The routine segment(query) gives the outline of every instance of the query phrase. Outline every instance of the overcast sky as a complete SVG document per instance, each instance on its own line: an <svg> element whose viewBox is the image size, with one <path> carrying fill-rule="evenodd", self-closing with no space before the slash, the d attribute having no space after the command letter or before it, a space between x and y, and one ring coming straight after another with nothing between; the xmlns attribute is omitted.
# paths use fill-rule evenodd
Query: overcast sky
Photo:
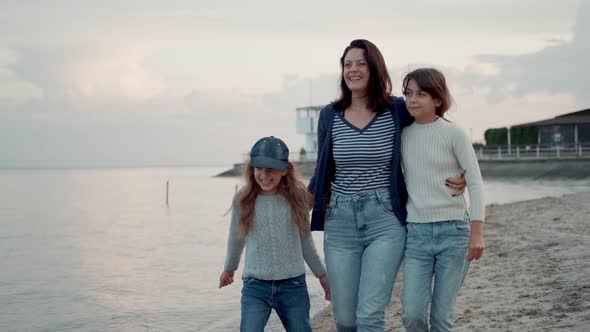
<svg viewBox="0 0 590 332"><path fill-rule="evenodd" d="M383 52L394 83L394 93L399 95L401 77L408 71L421 66L438 66L447 76L456 104L449 117L472 131L473 141L482 141L484 129L538 120L590 107L590 2L581 0L502 0L332 1L279 1L169 0L119 1L0 0L0 167L187 165L227 165L239 161L257 138L269 135L283 137L295 152L303 145L303 137L295 133L295 107L326 103L337 97L340 55L351 39L364 38L373 41Z"/></svg>

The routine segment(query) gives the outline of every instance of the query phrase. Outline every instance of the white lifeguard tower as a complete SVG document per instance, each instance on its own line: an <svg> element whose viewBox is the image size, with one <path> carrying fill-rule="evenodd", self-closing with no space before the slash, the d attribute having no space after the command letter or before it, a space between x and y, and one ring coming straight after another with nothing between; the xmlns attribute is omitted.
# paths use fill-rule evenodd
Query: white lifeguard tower
<svg viewBox="0 0 590 332"><path fill-rule="evenodd" d="M305 135L305 143L304 147L305 151L305 155L301 155L299 156L301 160L316 160L318 151L317 144L317 125L319 117L319 113L323 106L309 106L303 107L296 108L296 133Z"/></svg>

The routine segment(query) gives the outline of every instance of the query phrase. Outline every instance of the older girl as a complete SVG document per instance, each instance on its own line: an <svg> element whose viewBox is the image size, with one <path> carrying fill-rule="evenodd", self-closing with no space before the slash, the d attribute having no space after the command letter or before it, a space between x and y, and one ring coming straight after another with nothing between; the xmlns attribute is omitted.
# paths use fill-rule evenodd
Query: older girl
<svg viewBox="0 0 590 332"><path fill-rule="evenodd" d="M451 105L451 97L443 74L436 69L422 68L410 72L402 81L407 108L416 121L404 130L402 137L402 161L409 197L407 204L407 237L404 267L404 282L402 294L402 321L407 331L453 331L453 317L456 299L470 262L481 257L484 249L483 228L485 209L482 180L477 160L467 133L461 128L445 119L444 114ZM463 195L452 197L449 188L442 185L445 178L459 176L460 170L465 170L470 204L469 208Z"/></svg>

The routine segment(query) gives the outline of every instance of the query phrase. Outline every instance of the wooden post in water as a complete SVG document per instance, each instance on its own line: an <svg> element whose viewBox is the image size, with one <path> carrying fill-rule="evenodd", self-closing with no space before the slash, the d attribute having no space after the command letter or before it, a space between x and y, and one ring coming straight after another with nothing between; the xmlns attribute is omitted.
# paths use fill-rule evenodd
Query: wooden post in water
<svg viewBox="0 0 590 332"><path fill-rule="evenodd" d="M166 183L166 204L168 207L169 203L169 180L167 180Z"/></svg>

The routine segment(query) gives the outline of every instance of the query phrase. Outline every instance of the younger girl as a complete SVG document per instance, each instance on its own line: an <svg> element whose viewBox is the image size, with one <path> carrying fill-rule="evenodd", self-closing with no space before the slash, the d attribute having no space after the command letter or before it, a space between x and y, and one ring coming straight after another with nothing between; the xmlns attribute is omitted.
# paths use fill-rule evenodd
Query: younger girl
<svg viewBox="0 0 590 332"><path fill-rule="evenodd" d="M305 279L304 260L319 280L324 290L326 300L330 299L328 280L325 268L316 251L308 224L311 198L304 184L288 159L289 151L285 143L279 139L272 136L259 139L252 148L250 154L251 160L245 166L245 186L237 192L233 204L225 267L220 277L219 288L233 283L234 277L244 246L246 247L241 304L241 331L263 331L272 309L276 311L286 331L311 331L309 315L310 305Z"/></svg>
<svg viewBox="0 0 590 332"><path fill-rule="evenodd" d="M407 240L405 253L404 280L402 295L402 321L407 331L452 331L454 324L454 311L456 298L469 266L469 262L482 256L484 247L483 226L485 211L481 173L469 137L463 129L443 118L451 103L451 98L443 73L431 68L413 70L403 79L403 92L409 112L416 121L402 132L402 161L409 198L407 204ZM441 185L446 178L459 177L461 169L465 170L470 206L462 195L451 196L452 189ZM430 302L430 325L428 312Z"/></svg>

